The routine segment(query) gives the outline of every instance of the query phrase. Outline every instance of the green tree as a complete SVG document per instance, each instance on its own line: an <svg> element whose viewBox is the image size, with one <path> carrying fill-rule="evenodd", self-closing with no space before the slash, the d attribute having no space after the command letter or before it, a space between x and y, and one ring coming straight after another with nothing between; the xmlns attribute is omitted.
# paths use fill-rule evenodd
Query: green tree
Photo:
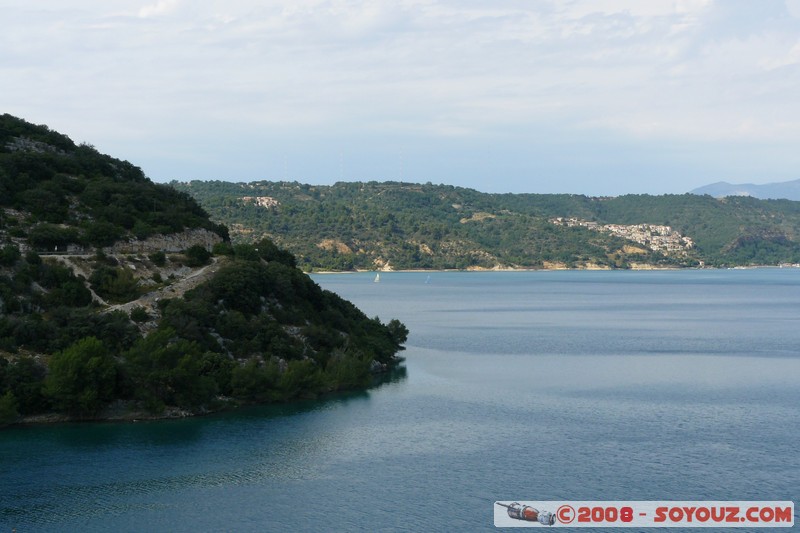
<svg viewBox="0 0 800 533"><path fill-rule="evenodd" d="M8 365L5 370L5 383L8 389L13 393L17 403L17 407L22 414L29 414L46 411L48 407L48 403L42 392L46 369L31 357L25 356Z"/></svg>
<svg viewBox="0 0 800 533"><path fill-rule="evenodd" d="M62 305L73 307L81 307L90 304L92 300L91 293L85 286L83 282L75 279L64 282L59 286L51 290L45 299L51 306Z"/></svg>
<svg viewBox="0 0 800 533"><path fill-rule="evenodd" d="M213 245L212 251L213 255L220 256L218 255L231 256L234 252L233 247L230 242L219 242Z"/></svg>
<svg viewBox="0 0 800 533"><path fill-rule="evenodd" d="M99 247L109 246L121 238L124 233L124 229L112 223L105 221L94 221L90 223L87 223L84 229L84 238L86 242L94 246Z"/></svg>
<svg viewBox="0 0 800 533"><path fill-rule="evenodd" d="M231 376L231 386L234 397L243 400L260 402L273 401L279 398L278 384L280 380L280 371L278 365L273 361L269 361L262 365L256 358L251 358L244 364L233 368Z"/></svg>
<svg viewBox="0 0 800 533"><path fill-rule="evenodd" d="M142 220L136 220L131 230L134 235L137 239L143 240L149 237L153 234L153 228L146 223Z"/></svg>
<svg viewBox="0 0 800 533"><path fill-rule="evenodd" d="M185 251L186 261L187 266L195 268L208 264L212 254L204 247L200 245L193 245Z"/></svg>
<svg viewBox="0 0 800 533"><path fill-rule="evenodd" d="M131 320L140 323L149 320L149 315L144 307L137 306L131 310L130 315Z"/></svg>
<svg viewBox="0 0 800 533"><path fill-rule="evenodd" d="M263 239L254 246L256 248L260 257L267 261L277 261L293 268L297 266L295 256L284 249L280 248L272 241L268 239Z"/></svg>
<svg viewBox="0 0 800 533"><path fill-rule="evenodd" d="M135 299L138 295L138 282L130 270L123 268L116 268L103 265L95 269L90 277L90 281L95 291L104 298L117 302L125 302Z"/></svg>
<svg viewBox="0 0 800 533"><path fill-rule="evenodd" d="M19 248L13 244L6 244L0 251L0 265L7 266L12 266L20 259L21 255Z"/></svg>
<svg viewBox="0 0 800 533"><path fill-rule="evenodd" d="M217 393L217 387L213 378L204 373L204 355L198 343L175 338L175 331L168 328L153 333L137 342L125 355L127 363L126 367L137 398L144 401L150 410L157 411L167 405L173 405L181 407L195 407L203 405L211 401Z"/></svg>
<svg viewBox="0 0 800 533"><path fill-rule="evenodd" d="M104 405L115 397L117 377L117 366L115 361L106 349L101 341L94 337L87 337L77 342L66 349L53 355L50 365L50 371L45 381L45 394L50 397L55 408L60 411L84 416L96 414Z"/></svg>
<svg viewBox="0 0 800 533"><path fill-rule="evenodd" d="M258 261L260 257L258 251L254 246L246 244L238 244L233 246L234 255L236 259L250 261Z"/></svg>
<svg viewBox="0 0 800 533"><path fill-rule="evenodd" d="M43 223L35 226L29 231L28 238L29 243L35 247L48 251L65 249L68 244L79 242L78 231L74 228L63 228L56 225Z"/></svg>
<svg viewBox="0 0 800 533"><path fill-rule="evenodd" d="M337 390L341 390L368 386L371 380L370 368L371 360L370 358L336 350L326 365L326 377L332 389Z"/></svg>
<svg viewBox="0 0 800 533"><path fill-rule="evenodd" d="M278 386L285 398L288 399L298 397L315 397L320 392L323 387L323 377L320 371L311 360L292 360L287 362L287 369L281 374Z"/></svg>
<svg viewBox="0 0 800 533"><path fill-rule="evenodd" d="M401 345L407 341L409 330L403 323L396 319L392 319L387 325L388 332L395 346L397 350L402 350L406 349Z"/></svg>
<svg viewBox="0 0 800 533"><path fill-rule="evenodd" d="M0 396L0 427L14 423L19 418L18 403L12 391L8 390L4 395Z"/></svg>
<svg viewBox="0 0 800 533"><path fill-rule="evenodd" d="M159 250L150 254L148 257L156 266L163 267L166 263L166 254L162 251Z"/></svg>

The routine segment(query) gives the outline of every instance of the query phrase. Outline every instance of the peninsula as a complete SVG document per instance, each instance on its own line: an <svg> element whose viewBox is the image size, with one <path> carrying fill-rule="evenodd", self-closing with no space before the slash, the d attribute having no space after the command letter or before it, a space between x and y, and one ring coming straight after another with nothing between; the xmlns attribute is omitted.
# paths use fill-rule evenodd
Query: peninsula
<svg viewBox="0 0 800 533"><path fill-rule="evenodd" d="M92 145L76 145L66 136L6 114L0 117L0 426L28 421L117 419L201 414L246 403L261 403L313 397L335 390L369 387L375 374L395 367L409 331L398 321L369 318L353 304L320 287L296 267L295 257L266 238L250 244L230 243L227 227L213 222L193 198L170 187L153 183L134 165L99 153Z"/></svg>

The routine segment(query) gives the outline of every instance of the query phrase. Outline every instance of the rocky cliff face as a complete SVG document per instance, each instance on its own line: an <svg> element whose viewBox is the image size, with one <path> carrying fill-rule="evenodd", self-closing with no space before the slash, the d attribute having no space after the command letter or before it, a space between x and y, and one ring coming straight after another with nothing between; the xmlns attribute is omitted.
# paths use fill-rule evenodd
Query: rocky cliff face
<svg viewBox="0 0 800 533"><path fill-rule="evenodd" d="M223 241L219 235L205 229L192 229L179 233L153 236L143 240L132 239L119 241L113 245L103 249L106 254L144 254L160 251L175 253L185 250L195 245L200 245L210 251L215 244Z"/></svg>
<svg viewBox="0 0 800 533"><path fill-rule="evenodd" d="M66 155L65 151L44 142L34 140L24 137L14 137L4 145L10 151L27 151L37 153L52 153L60 155Z"/></svg>

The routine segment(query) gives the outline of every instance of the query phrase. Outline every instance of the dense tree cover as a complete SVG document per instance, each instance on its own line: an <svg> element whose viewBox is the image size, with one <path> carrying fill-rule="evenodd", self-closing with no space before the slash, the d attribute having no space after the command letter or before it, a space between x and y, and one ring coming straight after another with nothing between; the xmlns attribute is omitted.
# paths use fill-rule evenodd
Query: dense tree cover
<svg viewBox="0 0 800 533"><path fill-rule="evenodd" d="M126 315L119 313L98 314L91 306L92 298L85 279L76 276L67 268L57 263L43 261L33 252L19 258L11 266L0 269L0 350L15 353L21 349L42 353L52 353L61 350L92 332L103 340L119 346L130 342L134 328L129 324Z"/></svg>
<svg viewBox="0 0 800 533"><path fill-rule="evenodd" d="M329 291L323 290L307 276L291 265L290 257L282 253L276 259L274 246L264 240L255 246L239 245L234 260L218 272L209 282L186 294L183 300L162 301L162 325L183 339L193 342L205 354L224 354L236 360L251 360L248 364L232 368L232 374L223 372L224 380L216 385L223 393L254 400L274 399L354 386L369 380L371 363L391 364L408 333L402 324L393 320L387 325L367 317L353 305ZM269 384L268 390L254 384Z"/></svg>
<svg viewBox="0 0 800 533"><path fill-rule="evenodd" d="M177 273L154 274L145 284L133 274L132 257L118 258L98 250L92 258L82 258L75 271L86 272L88 279L73 273L74 258L43 258L44 253L63 252L71 245L102 248L122 238L177 232L189 228L208 228L226 238L227 229L214 223L190 196L167 186L153 184L134 165L98 153L92 146L77 146L65 136L4 114L0 119L0 427L15 422L21 416L57 411L78 418L99 417L112 402L157 413L170 406L200 412L238 401L279 401L369 384L375 371L393 366L409 332L396 320L383 324L332 293L323 290L297 268L296 257L267 238L251 244L218 243L213 251L222 267L209 279L182 296L160 300L157 309L135 306L127 312L113 311L100 301L119 303L133 301L152 283L170 285ZM185 267L200 267L212 261L212 252L199 245L187 248L180 260ZM153 265L166 268L174 259L156 251L148 256Z"/></svg>
<svg viewBox="0 0 800 533"><path fill-rule="evenodd" d="M268 236L297 256L300 266L307 269L371 269L388 261L394 268L458 268L502 266L540 267L546 262L560 262L572 267L590 263L624 269L634 261L669 266L693 266L700 260L716 266L791 263L800 262L800 203L786 200L761 200L743 197L716 198L693 195L627 195L610 199L563 194L487 194L464 188L442 185L388 182L338 183L332 186L314 186L292 182L265 182L242 183L193 181L188 183L172 182L173 188L191 195L219 222L246 229L233 235L234 242L247 242ZM693 239L697 248L687 257L668 257L661 253L629 252L624 239L580 228L555 226L548 221L555 217L570 217L606 224L646 224L668 225ZM279 204L266 208L243 197L271 197Z"/></svg>
<svg viewBox="0 0 800 533"><path fill-rule="evenodd" d="M64 350L53 355L49 365L49 372L45 380L44 394L52 399L53 405L66 412L81 415L91 415L96 413L115 397L117 377L117 363L101 341L94 337L85 337Z"/></svg>
<svg viewBox="0 0 800 533"><path fill-rule="evenodd" d="M123 400L156 413L169 405L192 410L216 409L228 398L246 402L280 401L298 397L311 397L329 391L369 385L375 369L391 366L407 337L407 328L395 319L384 325L378 318L368 318L351 303L320 287L294 266L294 257L265 240L253 245L236 245L216 275L180 298L160 300L157 329L144 337L134 324L152 319L143 308L134 308L129 316L120 311L106 313L93 307L83 280L61 265L44 261L33 253L24 258L8 251L8 255L17 259L0 281L0 426L15 422L19 416L55 410L75 417L95 417L113 401ZM110 273L121 269L97 260L95 272L102 279L96 287L115 282Z"/></svg>
<svg viewBox="0 0 800 533"><path fill-rule="evenodd" d="M96 359L99 345L103 347L103 353L117 353L132 346L139 334L124 312L99 313L91 305L91 295L84 280L62 265L44 261L35 253L21 254L7 254L17 260L5 263L0 270L0 424L13 422L17 415L40 413L55 408L74 414L89 415L108 399L107 390L98 386L100 377L116 377L116 373ZM50 381L46 382L48 354L53 354L50 364ZM75 380L69 387L61 388L70 378ZM94 371L101 373L92 378ZM6 250L15 246L7 245Z"/></svg>
<svg viewBox="0 0 800 533"><path fill-rule="evenodd" d="M156 184L147 179L139 168L130 163L101 154L90 145L75 145L68 137L9 115L0 115L0 207L10 208L25 214L24 219L5 220L6 224L26 225L16 229L20 236L30 233L29 242L40 251L51 251L72 244L94 247L107 246L125 236L145 238L154 234L180 232L187 228L205 228L226 236L226 229L209 221L205 212L187 195L165 185Z"/></svg>

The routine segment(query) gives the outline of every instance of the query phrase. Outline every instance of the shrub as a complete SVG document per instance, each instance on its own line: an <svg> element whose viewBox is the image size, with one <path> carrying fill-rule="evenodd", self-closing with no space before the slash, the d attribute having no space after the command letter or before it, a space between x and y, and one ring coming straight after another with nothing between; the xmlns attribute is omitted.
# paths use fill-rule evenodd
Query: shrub
<svg viewBox="0 0 800 533"><path fill-rule="evenodd" d="M186 265L193 268L203 266L209 263L212 254L204 247L200 245L193 245L185 251L186 259Z"/></svg>
<svg viewBox="0 0 800 533"><path fill-rule="evenodd" d="M162 251L157 251L148 255L149 259L157 266L162 267L166 264L166 254Z"/></svg>
<svg viewBox="0 0 800 533"><path fill-rule="evenodd" d="M213 255L220 255L229 256L233 255L234 251L233 246L228 242L219 242L214 245L212 249Z"/></svg>
<svg viewBox="0 0 800 533"><path fill-rule="evenodd" d="M138 285L137 281L129 270L122 268L117 268L106 266L101 266L95 269L90 277L90 281L95 291L104 298L119 302L129 301L135 299L138 295Z"/></svg>
<svg viewBox="0 0 800 533"><path fill-rule="evenodd" d="M12 266L20 259L21 255L19 248L15 245L11 244L6 244L0 251L0 265L7 266Z"/></svg>
<svg viewBox="0 0 800 533"><path fill-rule="evenodd" d="M144 322L150 319L149 315L146 310L142 307L136 307L130 311L130 318L134 321L138 323Z"/></svg>

